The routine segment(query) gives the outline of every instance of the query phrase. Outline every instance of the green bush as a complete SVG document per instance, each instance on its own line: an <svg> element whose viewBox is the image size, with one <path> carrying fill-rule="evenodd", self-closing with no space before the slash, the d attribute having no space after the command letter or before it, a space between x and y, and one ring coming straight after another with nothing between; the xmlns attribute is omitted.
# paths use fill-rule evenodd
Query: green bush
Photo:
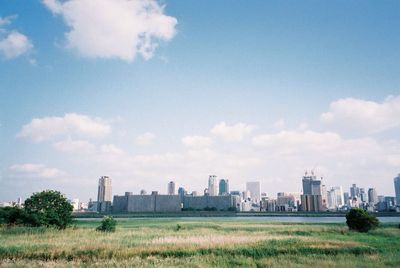
<svg viewBox="0 0 400 268"><path fill-rule="evenodd" d="M353 208L347 213L346 218L346 222L350 230L353 230L361 232L367 232L372 229L376 228L379 224L379 220L373 215L372 215L365 210L358 208Z"/></svg>
<svg viewBox="0 0 400 268"><path fill-rule="evenodd" d="M10 207L0 208L0 224L13 225L23 224L26 220L26 215L24 210L18 207L14 206Z"/></svg>
<svg viewBox="0 0 400 268"><path fill-rule="evenodd" d="M36 193L26 200L24 204L24 210L26 215L25 224L33 226L38 226L55 227L61 229L63 229L70 225L72 221L72 213L73 207L68 201L60 192L51 190L47 190L39 193Z"/></svg>
<svg viewBox="0 0 400 268"><path fill-rule="evenodd" d="M115 232L116 228L116 224L117 224L116 220L111 216L105 216L102 221L100 227L99 225L96 229L97 231L108 232Z"/></svg>

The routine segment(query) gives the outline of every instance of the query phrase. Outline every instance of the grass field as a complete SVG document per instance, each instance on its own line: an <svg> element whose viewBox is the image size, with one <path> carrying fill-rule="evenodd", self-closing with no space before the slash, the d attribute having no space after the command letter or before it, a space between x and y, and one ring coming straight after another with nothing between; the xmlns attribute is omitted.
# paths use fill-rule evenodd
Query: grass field
<svg viewBox="0 0 400 268"><path fill-rule="evenodd" d="M386 224L367 234L349 232L344 224L315 224L279 223L234 219L204 219L199 220L187 219L118 219L117 231L113 233L99 233L93 229L100 223L96 220L75 222L75 227L61 231L49 229L20 227L0 228L0 267L25 266L64 266L68 267L96 265L100 266L183 267L230 267L234 266L255 267L400 267L400 230L397 224Z"/></svg>

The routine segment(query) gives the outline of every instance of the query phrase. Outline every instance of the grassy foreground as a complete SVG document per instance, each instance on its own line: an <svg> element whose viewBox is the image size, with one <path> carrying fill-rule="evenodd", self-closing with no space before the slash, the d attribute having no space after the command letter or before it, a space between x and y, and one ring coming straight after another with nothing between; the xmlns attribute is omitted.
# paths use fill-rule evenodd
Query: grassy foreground
<svg viewBox="0 0 400 268"><path fill-rule="evenodd" d="M282 223L232 219L203 219L199 220L183 219L118 219L117 232L109 234L99 233L93 229L100 223L96 220L86 221L76 221L75 227L61 231L48 229L19 227L0 228L0 267L25 266L64 266L68 267L85 266L116 266L123 267L130 266L153 267L230 267L234 266L255 267L400 267L400 230L396 224L386 224L367 234L349 232L344 224L312 224Z"/></svg>

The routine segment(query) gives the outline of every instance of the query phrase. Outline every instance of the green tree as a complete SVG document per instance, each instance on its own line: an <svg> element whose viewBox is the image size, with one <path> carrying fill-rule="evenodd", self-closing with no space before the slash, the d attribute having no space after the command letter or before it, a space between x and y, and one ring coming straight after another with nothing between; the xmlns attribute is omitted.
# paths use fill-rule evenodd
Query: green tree
<svg viewBox="0 0 400 268"><path fill-rule="evenodd" d="M24 223L26 220L26 215L24 210L16 206L14 206L10 207L0 208L0 224L15 225Z"/></svg>
<svg viewBox="0 0 400 268"><path fill-rule="evenodd" d="M100 227L99 225L96 229L97 231L108 232L115 232L116 228L116 224L117 224L116 220L111 216L105 216L102 221Z"/></svg>
<svg viewBox="0 0 400 268"><path fill-rule="evenodd" d="M73 207L68 201L60 192L51 190L47 190L39 193L36 193L26 200L24 204L24 208L27 218L26 223L33 226L39 226L56 227L62 229L66 228L72 221L72 213Z"/></svg>
<svg viewBox="0 0 400 268"><path fill-rule="evenodd" d="M379 224L379 220L373 215L372 215L365 210L363 209L357 208L353 208L347 213L346 218L346 222L349 228L349 229L354 230L361 232L367 232L372 229L376 228Z"/></svg>

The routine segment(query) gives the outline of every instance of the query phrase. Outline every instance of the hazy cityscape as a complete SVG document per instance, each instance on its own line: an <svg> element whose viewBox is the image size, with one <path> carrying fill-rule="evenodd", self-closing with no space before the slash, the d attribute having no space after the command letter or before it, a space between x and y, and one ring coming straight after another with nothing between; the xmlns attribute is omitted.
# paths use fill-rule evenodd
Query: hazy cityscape
<svg viewBox="0 0 400 268"><path fill-rule="evenodd" d="M74 212L124 213L139 212L168 212L191 211L222 211L281 212L321 212L328 211L335 212L340 211L345 212L354 207L361 208L373 212L400 212L400 174L393 179L395 196L389 196L379 195L375 188L365 188L352 184L348 191L341 186L328 186L322 177L318 177L313 171L306 171L302 179L302 192L279 192L274 196L269 196L261 190L261 181L250 181L246 183L246 189L234 190L230 189L229 179L220 179L215 175L210 175L208 179L208 186L202 191L193 191L189 192L174 181L168 182L165 194L154 191L147 192L144 188L136 193L128 191L121 195L113 195L112 188L112 178L108 176L99 177L97 199L82 202L77 198L70 199ZM0 207L13 206L13 205L22 206L23 201L20 197L15 201L1 202Z"/></svg>

